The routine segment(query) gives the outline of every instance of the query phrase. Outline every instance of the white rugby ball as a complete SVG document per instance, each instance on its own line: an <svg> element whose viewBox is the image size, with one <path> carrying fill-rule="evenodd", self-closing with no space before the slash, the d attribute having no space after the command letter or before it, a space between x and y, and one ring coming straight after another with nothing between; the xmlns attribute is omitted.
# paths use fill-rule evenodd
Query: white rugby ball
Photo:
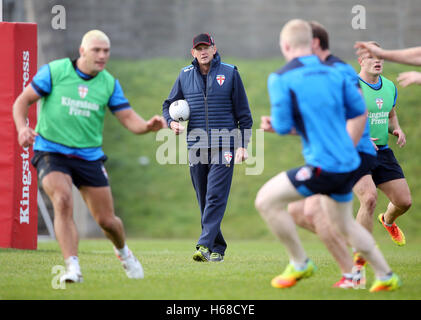
<svg viewBox="0 0 421 320"><path fill-rule="evenodd" d="M190 113L190 109L188 104L186 100L179 100L172 102L169 108L169 113L172 119L176 121L185 121L189 119Z"/></svg>

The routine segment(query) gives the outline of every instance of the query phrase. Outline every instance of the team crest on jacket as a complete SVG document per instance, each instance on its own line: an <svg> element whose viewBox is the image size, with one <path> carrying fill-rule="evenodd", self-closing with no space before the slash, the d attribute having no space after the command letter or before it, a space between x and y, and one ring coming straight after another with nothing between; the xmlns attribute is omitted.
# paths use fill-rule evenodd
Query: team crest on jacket
<svg viewBox="0 0 421 320"><path fill-rule="evenodd" d="M220 86L222 86L225 80L225 75L217 75L216 78L217 81Z"/></svg>
<svg viewBox="0 0 421 320"><path fill-rule="evenodd" d="M224 157L228 164L230 164L230 163L232 159L232 152L227 151L225 152L224 153Z"/></svg>
<svg viewBox="0 0 421 320"><path fill-rule="evenodd" d="M295 179L298 181L304 181L310 179L312 176L312 171L310 167L305 166L301 168L296 172Z"/></svg>
<svg viewBox="0 0 421 320"><path fill-rule="evenodd" d="M85 85L79 85L78 90L79 96L83 99L85 98L88 92L88 87Z"/></svg>
<svg viewBox="0 0 421 320"><path fill-rule="evenodd" d="M383 99L381 98L376 98L376 103L379 109L381 109L383 104Z"/></svg>

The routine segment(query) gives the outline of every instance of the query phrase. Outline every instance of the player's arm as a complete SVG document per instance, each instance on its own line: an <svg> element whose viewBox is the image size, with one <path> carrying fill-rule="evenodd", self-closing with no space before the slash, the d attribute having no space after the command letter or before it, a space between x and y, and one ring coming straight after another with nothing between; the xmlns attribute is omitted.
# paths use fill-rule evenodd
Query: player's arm
<svg viewBox="0 0 421 320"><path fill-rule="evenodd" d="M364 131L365 124L367 120L367 111L363 114L347 120L346 127L348 133L352 140L354 144L354 146L356 146L360 140Z"/></svg>
<svg viewBox="0 0 421 320"><path fill-rule="evenodd" d="M410 71L406 72L400 73L397 79L397 80L402 87L406 87L412 84L416 84L421 85L421 73L419 72L413 71Z"/></svg>
<svg viewBox="0 0 421 320"><path fill-rule="evenodd" d="M115 83L114 90L108 102L109 110L115 115L122 125L132 132L136 134L142 134L147 133L151 131L156 131L166 126L166 124L162 117L157 115L153 117L147 121L144 119L132 109L128 101L123 92L123 90L118 80L116 78Z"/></svg>
<svg viewBox="0 0 421 320"><path fill-rule="evenodd" d="M290 93L287 88L281 76L277 74L271 74L268 79L268 87L269 97L271 105L271 111L270 124L274 132L275 132L281 135L289 134L293 133L294 129L294 123L292 115Z"/></svg>
<svg viewBox="0 0 421 320"><path fill-rule="evenodd" d="M271 117L269 116L261 116L261 118L260 129L264 130L266 132L270 132L274 133L275 132L272 126L271 121ZM292 128L289 134L294 135L298 135L298 134L295 128Z"/></svg>
<svg viewBox="0 0 421 320"><path fill-rule="evenodd" d="M27 126L27 119L29 107L41 98L31 85L28 85L24 90L17 98L14 103L13 108L13 117L14 121L18 134L18 141L21 146L27 147L33 144L35 140L35 138L38 134L31 128Z"/></svg>
<svg viewBox="0 0 421 320"><path fill-rule="evenodd" d="M367 42L356 42L354 47L358 49L357 51L357 55L363 55L363 57L371 54L379 58L394 62L412 65L419 66L421 65L421 47L417 47L409 48L398 50L386 50L379 47L371 43Z"/></svg>
<svg viewBox="0 0 421 320"><path fill-rule="evenodd" d="M237 69L235 67L233 77L233 87L232 94L233 110L235 118L238 123L238 126L241 132L241 147L238 153L243 155L241 159L243 160L247 159L248 155L246 149L251 138L251 130L253 123L253 121L245 89L240 75Z"/></svg>
<svg viewBox="0 0 421 320"><path fill-rule="evenodd" d="M347 120L346 127L347 131L353 142L355 147L361 138L365 128L368 114L365 102L360 89L356 86L354 81L349 77L344 78L344 92L345 114Z"/></svg>
<svg viewBox="0 0 421 320"><path fill-rule="evenodd" d="M156 115L147 121L144 119L131 108L127 108L120 111L115 112L114 114L123 126L133 133L138 134L144 134L153 131L157 131L161 129L166 127L166 123L163 117Z"/></svg>
<svg viewBox="0 0 421 320"><path fill-rule="evenodd" d="M382 55L383 59L394 62L412 65L416 66L420 66L421 64L421 47L412 47L414 48L410 48L399 50L387 50L381 49L382 51Z"/></svg>
<svg viewBox="0 0 421 320"><path fill-rule="evenodd" d="M275 132L272 126L271 121L271 117L269 116L261 116L261 118L260 129L264 130L266 132Z"/></svg>
<svg viewBox="0 0 421 320"><path fill-rule="evenodd" d="M401 128L399 124L398 117L395 108L392 108L391 112L389 114L389 125L388 130L390 134L392 134L397 137L397 143L399 147L403 147L406 143L406 136Z"/></svg>
<svg viewBox="0 0 421 320"><path fill-rule="evenodd" d="M18 135L18 141L21 146L27 147L33 144L36 136L38 135L35 131L26 125L28 112L29 107L41 98L50 94L52 87L51 74L49 65L47 64L41 67L33 78L31 82L17 98L13 106L13 116Z"/></svg>
<svg viewBox="0 0 421 320"><path fill-rule="evenodd" d="M393 135L397 136L397 144L401 147L403 147L406 143L406 137L403 131L400 127L397 114L396 111L396 105L398 94L397 88L395 86L395 92L393 106L392 110L389 113L389 119L388 132Z"/></svg>

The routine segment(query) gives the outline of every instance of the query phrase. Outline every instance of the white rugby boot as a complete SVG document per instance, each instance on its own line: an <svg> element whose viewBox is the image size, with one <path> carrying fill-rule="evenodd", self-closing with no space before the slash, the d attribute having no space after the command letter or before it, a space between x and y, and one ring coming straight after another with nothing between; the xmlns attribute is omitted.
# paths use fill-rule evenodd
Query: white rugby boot
<svg viewBox="0 0 421 320"><path fill-rule="evenodd" d="M70 283L79 283L83 282L83 279L77 257L71 257L65 261L66 263L66 271L60 278L60 282L63 283L63 282Z"/></svg>
<svg viewBox="0 0 421 320"><path fill-rule="evenodd" d="M128 278L135 279L143 279L144 277L144 272L141 264L139 261L128 248L128 252L127 256L123 258L119 253L117 249L114 246L114 250L117 257L120 260Z"/></svg>

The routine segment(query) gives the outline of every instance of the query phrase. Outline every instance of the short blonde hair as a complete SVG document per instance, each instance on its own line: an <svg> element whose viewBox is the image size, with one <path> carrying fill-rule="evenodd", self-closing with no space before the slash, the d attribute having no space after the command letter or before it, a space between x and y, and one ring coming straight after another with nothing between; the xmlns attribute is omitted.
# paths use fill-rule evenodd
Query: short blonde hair
<svg viewBox="0 0 421 320"><path fill-rule="evenodd" d="M108 43L110 46L110 41L108 37L105 33L100 30L91 30L86 33L85 34L82 39L81 44L80 46L86 49L89 45L91 41L95 39L104 41Z"/></svg>
<svg viewBox="0 0 421 320"><path fill-rule="evenodd" d="M312 29L310 25L307 21L300 19L294 19L287 22L282 29L280 35L280 41L286 42L290 47L295 48L304 48L311 47L313 37L312 36Z"/></svg>

